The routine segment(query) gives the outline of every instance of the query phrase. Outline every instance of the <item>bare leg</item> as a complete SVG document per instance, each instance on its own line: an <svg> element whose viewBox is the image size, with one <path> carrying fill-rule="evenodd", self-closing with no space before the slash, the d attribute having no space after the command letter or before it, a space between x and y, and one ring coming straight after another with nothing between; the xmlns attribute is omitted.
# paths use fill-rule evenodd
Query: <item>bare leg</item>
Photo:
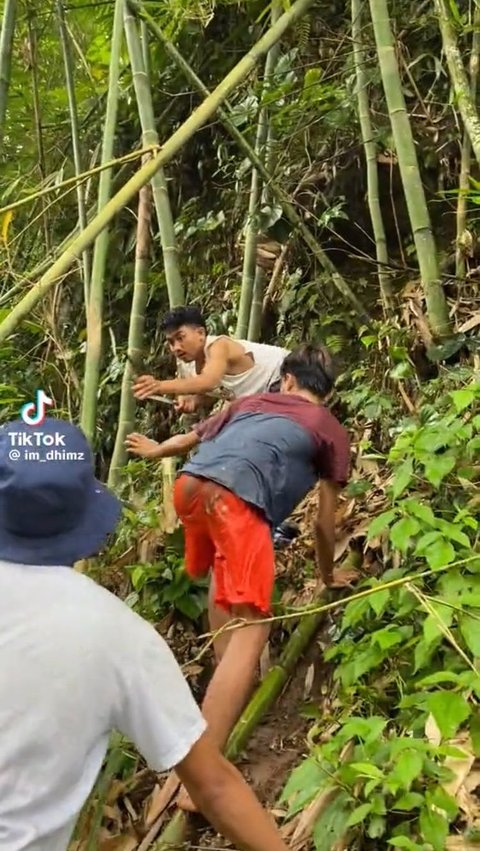
<svg viewBox="0 0 480 851"><path fill-rule="evenodd" d="M208 604L208 608L210 631L214 633L223 627L232 620L232 616L227 612L219 607L215 603L215 581L212 573L209 589ZM214 640L213 644L215 656L216 664L219 664L225 652L233 632L232 630L221 634Z"/></svg>
<svg viewBox="0 0 480 851"><path fill-rule="evenodd" d="M258 664L269 634L269 625L256 623L260 616L255 610L247 606L234 607L233 616L244 618L252 623L247 627L241 627L231 632L225 651L208 687L202 706L202 713L207 721L210 734L219 748L223 750L229 735L247 702L256 679ZM197 809L186 792L182 789L177 800L178 807L193 812Z"/></svg>

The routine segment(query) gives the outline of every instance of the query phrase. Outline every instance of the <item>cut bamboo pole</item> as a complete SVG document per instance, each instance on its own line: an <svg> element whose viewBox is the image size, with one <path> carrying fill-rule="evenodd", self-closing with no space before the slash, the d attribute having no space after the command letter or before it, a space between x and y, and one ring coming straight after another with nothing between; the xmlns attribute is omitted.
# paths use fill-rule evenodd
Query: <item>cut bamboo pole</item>
<svg viewBox="0 0 480 851"><path fill-rule="evenodd" d="M451 326L445 294L441 283L436 246L418 163L412 131L404 97L389 14L387 0L369 0L371 16L377 49L380 70L400 171L419 266L421 280L427 308L428 319L433 336L439 338L448 336Z"/></svg>
<svg viewBox="0 0 480 851"><path fill-rule="evenodd" d="M96 237L94 249L89 302L86 307L87 317L87 347L86 351L84 385L81 414L81 425L87 439L92 442L95 430L98 389L101 365L104 283L109 243L109 233L108 226L112 217L105 217L105 213L112 201L111 194L112 172L108 169L101 172L99 181L97 215L78 236L71 245L44 276L49 282L45 292L70 268L71 261L85 251ZM120 59L123 31L123 10L124 0L116 0L110 52L109 83L102 146L101 163L111 161L113 157L118 101ZM93 228L93 223L104 216L104 227L97 229ZM62 270L57 274L51 272L60 266ZM73 251L74 245L80 245L80 251ZM67 263L62 263L62 258L69 258ZM30 295L36 290L32 288Z"/></svg>
<svg viewBox="0 0 480 851"><path fill-rule="evenodd" d="M356 89L358 109L358 114L367 169L367 193L370 216L375 243L378 277L380 292L384 308L387 315L392 312L393 304L393 293L390 275L388 273L388 259L387 244L379 196L379 189L377 151L370 114L367 76L365 71L366 65L366 58L363 40L362 19L362 0L352 0L351 8L353 51L356 76Z"/></svg>
<svg viewBox="0 0 480 851"><path fill-rule="evenodd" d="M59 30L63 56L70 118L72 147L75 175L77 180L82 173L82 160L80 142L80 136L74 76L74 66L70 46L70 40L66 25L63 0L57 0L56 5ZM76 186L78 213L78 220L80 232L84 230L87 224L87 217L85 203L85 188L83 183L79 180ZM90 258L88 249L85 249L82 260L85 305L88 305L90 280Z"/></svg>
<svg viewBox="0 0 480 851"><path fill-rule="evenodd" d="M459 193L457 202L456 221L456 277L461 280L465 279L466 271L465 253L462 244L466 228L467 216L468 194L470 186L471 144L468 130L464 126L461 156L461 163L459 181ZM474 8L472 40L469 65L470 87L470 92L473 103L476 104L480 51L480 6L475 3Z"/></svg>
<svg viewBox="0 0 480 851"><path fill-rule="evenodd" d="M139 191L181 148L210 118L233 90L247 77L262 57L293 23L302 17L315 0L296 0L282 16L274 27L270 28L237 64L216 88L163 145L161 151L140 169L98 213L83 232L78 235L44 275L15 306L0 324L0 342L8 338L20 322L69 269L72 264L101 232L108 226L114 217ZM92 408L94 400L90 397L90 410L84 412L83 422L88 428L88 434L92 434ZM91 356L90 371L90 384L98 371L99 365L95 366ZM101 332L99 327L96 342L96 350L100 355ZM92 272L92 290L93 294L94 276Z"/></svg>
<svg viewBox="0 0 480 851"><path fill-rule="evenodd" d="M114 448L109 470L108 487L115 488L120 481L121 471L127 460L127 452L125 446L126 435L133 431L136 405L132 390L134 375L133 363L142 356L142 348L145 320L145 313L148 297L148 287L147 278L150 265L151 238L150 233L151 209L151 187L147 185L140 190L139 197L136 239L134 282L128 335L127 358L122 379L118 425Z"/></svg>
<svg viewBox="0 0 480 851"><path fill-rule="evenodd" d="M4 127L8 98L8 92L10 83L12 55L15 26L17 7L17 0L5 0L0 37L0 150L3 142Z"/></svg>
<svg viewBox="0 0 480 851"><path fill-rule="evenodd" d="M155 208L160 234L164 264L165 278L170 306L174 307L184 303L184 293L180 273L180 267L167 183L163 170L161 168L153 175L151 183ZM142 132L142 147L159 146L159 139L156 129L152 97L142 53L142 45L135 17L125 3L124 8L124 26L134 87Z"/></svg>
<svg viewBox="0 0 480 851"><path fill-rule="evenodd" d="M225 127L261 175L263 180L269 184L272 193L282 208L285 215L300 235L307 246L323 268L330 276L334 284L347 302L351 304L364 323L369 324L370 320L368 314L363 305L340 274L303 221L287 194L271 178L263 162L257 155L254 149L243 136L230 119L225 110L218 108L218 114ZM151 32L160 40L166 51L174 60L187 78L206 98L210 97L210 92L172 43L167 38L151 16L137 0L127 0L129 4L146 22ZM0 323L0 342L2 327Z"/></svg>

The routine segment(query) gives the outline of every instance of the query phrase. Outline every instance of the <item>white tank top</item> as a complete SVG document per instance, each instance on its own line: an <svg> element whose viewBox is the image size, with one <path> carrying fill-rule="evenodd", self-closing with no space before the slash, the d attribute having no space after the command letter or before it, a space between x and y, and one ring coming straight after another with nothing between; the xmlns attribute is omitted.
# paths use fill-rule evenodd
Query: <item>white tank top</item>
<svg viewBox="0 0 480 851"><path fill-rule="evenodd" d="M234 340L241 346L246 354L251 354L254 362L251 368L242 373L236 375L226 374L219 385L235 398L267 391L271 385L280 379L280 367L285 357L289 354L288 350L274 346L242 340ZM177 373L179 377L190 377L196 374L195 364L178 362L177 367ZM224 335L218 336L207 336L206 340L205 351L218 339L229 339Z"/></svg>

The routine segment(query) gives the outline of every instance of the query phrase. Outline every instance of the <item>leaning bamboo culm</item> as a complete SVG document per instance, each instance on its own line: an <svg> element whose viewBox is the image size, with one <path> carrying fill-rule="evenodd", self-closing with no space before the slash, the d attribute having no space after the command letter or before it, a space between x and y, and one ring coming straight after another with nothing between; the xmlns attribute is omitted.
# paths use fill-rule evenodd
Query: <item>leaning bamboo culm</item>
<svg viewBox="0 0 480 851"><path fill-rule="evenodd" d="M12 55L17 5L17 0L5 0L2 22L0 37L0 150L3 141L4 127L8 98L8 92L10 83Z"/></svg>
<svg viewBox="0 0 480 851"><path fill-rule="evenodd" d="M275 27L271 27L234 67L210 95L188 118L163 145L159 153L151 158L119 191L98 213L83 232L78 235L44 275L15 306L0 324L0 342L8 338L18 325L69 269L72 264L101 232L108 226L113 218L165 164L169 162L195 132L207 122L232 91L244 80L270 48L296 20L300 18L315 0L296 0L278 21ZM100 327L95 341L98 354L97 376L98 376L101 336ZM92 422L91 411L84 411L82 422L89 426ZM92 357L90 383L94 374L94 365ZM92 272L92 295L94 283ZM96 316L99 316L97 304Z"/></svg>
<svg viewBox="0 0 480 851"><path fill-rule="evenodd" d="M248 327L247 338L256 342L260 336L263 305L263 298L266 278L264 270L256 261ZM267 173L272 174L274 167L274 147L275 137L274 126L265 103L262 107L263 116L259 116L259 125L262 120L266 127L266 139L263 156ZM262 96L264 98L271 86L280 53L280 46L277 42L271 49L267 55ZM273 200L269 182L264 180L260 202L260 210L264 209ZM277 0L272 0L271 15L271 22L273 26L281 13L281 3Z"/></svg>
<svg viewBox="0 0 480 851"><path fill-rule="evenodd" d="M399 165L408 212L414 240L426 304L429 323L434 337L443 337L448 335L451 327L445 295L441 284L436 247L421 177L409 118L406 107L389 16L387 0L369 0L380 69Z"/></svg>
<svg viewBox="0 0 480 851"><path fill-rule="evenodd" d="M257 155L254 149L232 122L225 110L219 108L218 113L222 123L239 146L254 165L280 205L286 217L298 232L319 263L331 278L334 284L345 300L351 304L364 323L369 324L369 318L364 306L318 243L315 238L298 213L287 194L271 178L263 162ZM190 82L206 98L211 97L208 89L181 55L176 48L167 38L151 16L137 0L128 0L129 4L146 22L151 32L160 40L166 51L174 60ZM2 327L0 323L0 341Z"/></svg>
<svg viewBox="0 0 480 851"><path fill-rule="evenodd" d="M471 146L468 130L464 126L461 154L461 163L459 181L459 190L456 214L456 254L455 273L458 280L464 280L466 273L465 250L467 248L466 241L466 231L468 196L470 185ZM476 103L480 54L480 7L475 3L473 13L473 25L472 40L469 65L470 92L473 103Z"/></svg>
<svg viewBox="0 0 480 851"><path fill-rule="evenodd" d="M393 295L391 279L387 269L388 259L387 244L379 196L379 189L377 153L370 113L367 75L365 71L366 57L363 40L362 23L362 0L353 0L351 5L353 52L356 76L356 89L359 120L367 168L367 187L368 203L376 249L377 269L380 292L385 312L390 313L393 306Z"/></svg>
<svg viewBox="0 0 480 851"><path fill-rule="evenodd" d="M119 484L122 467L126 464L127 456L125 445L125 438L133 429L135 418L135 401L132 391L134 375L133 363L141 359L145 319L145 313L148 297L148 287L147 278L150 265L151 240L150 235L151 207L151 187L147 185L140 190L139 196L136 241L134 281L129 327L127 351L127 359L122 379L119 416L115 444L109 469L108 486L114 488Z"/></svg>
<svg viewBox="0 0 480 851"><path fill-rule="evenodd" d="M74 73L74 66L72 57L70 39L66 24L63 0L57 0L56 5L58 23L64 63L66 87L69 108L73 157L75 175L78 179L82 172L82 162L79 126L75 88ZM78 216L78 221L80 232L84 230L87 224L87 216L85 202L85 186L80 180L76 185ZM90 280L90 257L89 252L86 248L82 258L85 305L88 305Z"/></svg>
<svg viewBox="0 0 480 851"><path fill-rule="evenodd" d="M471 145L478 163L480 164L480 121L475 101L472 95L468 78L463 62L454 27L452 23L449 4L442 0L435 0L435 9L439 22L443 45L455 97L464 126L468 133Z"/></svg>
<svg viewBox="0 0 480 851"><path fill-rule="evenodd" d="M159 169L152 177L152 185L153 197L160 234L164 264L165 277L170 306L176 306L184 303L184 295L180 272L179 260L167 184L163 169ZM152 96L142 53L142 45L136 19L125 3L124 10L124 26L135 92L142 131L142 143L143 147L160 145L155 123Z"/></svg>
<svg viewBox="0 0 480 851"><path fill-rule="evenodd" d="M87 344L81 418L82 428L87 438L92 442L95 431L97 400L101 363L104 283L109 242L108 225L112 217L106 218L104 227L97 229L93 228L93 223L103 216L112 202L111 195L112 171L108 169L101 172L99 181L97 215L89 225L80 233L74 242L80 246L79 251L72 252L73 244L53 265L42 280L53 278L51 272L62 263L62 258L73 254L72 259L85 251L97 236L94 248L89 302L86 306L87 318ZM112 161L114 144L118 102L118 89L123 28L123 8L124 0L116 0L115 5L110 57L109 83L102 146L102 163ZM70 267L71 261L69 257L69 262L64 264L59 274L55 274L50 286Z"/></svg>

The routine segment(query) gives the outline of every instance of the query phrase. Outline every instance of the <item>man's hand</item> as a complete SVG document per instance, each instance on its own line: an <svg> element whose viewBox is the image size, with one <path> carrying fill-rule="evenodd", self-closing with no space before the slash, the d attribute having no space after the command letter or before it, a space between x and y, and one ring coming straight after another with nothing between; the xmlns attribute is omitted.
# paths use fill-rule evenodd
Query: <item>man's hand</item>
<svg viewBox="0 0 480 851"><path fill-rule="evenodd" d="M133 387L133 392L135 399L144 400L154 395L161 395L161 382L150 375L142 375L137 378Z"/></svg>
<svg viewBox="0 0 480 851"><path fill-rule="evenodd" d="M359 571L353 568L343 568L341 567L334 570L330 580L326 583L327 587L336 588L352 587L352 585L360 576Z"/></svg>
<svg viewBox="0 0 480 851"><path fill-rule="evenodd" d="M148 459L159 457L160 444L157 442L137 433L132 433L125 439L125 445L128 451L133 454Z"/></svg>
<svg viewBox="0 0 480 851"><path fill-rule="evenodd" d="M175 410L178 414L185 414L192 413L196 411L198 407L198 396L191 395L189 396L179 397L177 401L174 406Z"/></svg>

